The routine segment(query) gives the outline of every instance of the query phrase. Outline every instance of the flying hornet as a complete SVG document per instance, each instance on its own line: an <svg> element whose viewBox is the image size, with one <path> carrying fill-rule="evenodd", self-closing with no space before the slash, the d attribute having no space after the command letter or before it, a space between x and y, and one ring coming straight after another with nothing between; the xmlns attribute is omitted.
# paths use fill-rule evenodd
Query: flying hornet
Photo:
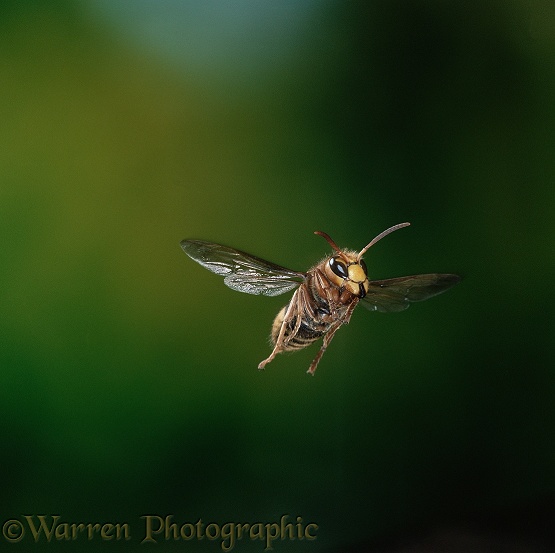
<svg viewBox="0 0 555 553"><path fill-rule="evenodd" d="M323 355L338 329L349 322L355 308L359 303L368 310L382 312L399 312L409 307L410 303L426 300L445 291L460 281L459 275L433 273L379 280L370 280L363 256L371 247L388 234L411 224L406 222L391 227L379 234L358 252L340 249L327 233L320 231L314 232L326 240L334 251L306 272L294 271L233 248L202 240L189 239L181 241L181 247L188 256L210 271L224 277L224 283L233 290L256 295L275 296L295 290L291 300L279 311L272 325L271 338L273 350L257 367L262 370L278 353L303 349L322 337L322 345L307 372L313 376Z"/></svg>

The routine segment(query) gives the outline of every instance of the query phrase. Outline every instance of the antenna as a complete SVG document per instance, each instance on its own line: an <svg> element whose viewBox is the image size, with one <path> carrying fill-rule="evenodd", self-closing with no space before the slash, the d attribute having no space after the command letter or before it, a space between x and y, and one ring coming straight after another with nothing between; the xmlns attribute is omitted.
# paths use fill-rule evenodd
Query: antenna
<svg viewBox="0 0 555 553"><path fill-rule="evenodd" d="M395 225L385 230L378 235L366 246L361 250L357 256L357 262L359 262L361 258L368 249L376 243L387 235L397 230L411 225L409 222L399 224Z"/></svg>
<svg viewBox="0 0 555 553"><path fill-rule="evenodd" d="M331 238L327 233L320 231L315 231L314 234L319 235L326 239L326 240L330 245L341 257L347 261L348 261L345 255Z"/></svg>

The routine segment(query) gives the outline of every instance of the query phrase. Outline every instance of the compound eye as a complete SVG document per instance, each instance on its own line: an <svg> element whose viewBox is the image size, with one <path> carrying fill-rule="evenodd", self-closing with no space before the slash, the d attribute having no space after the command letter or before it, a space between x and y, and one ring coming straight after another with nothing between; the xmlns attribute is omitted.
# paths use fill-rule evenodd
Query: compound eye
<svg viewBox="0 0 555 553"><path fill-rule="evenodd" d="M368 274L367 271L367 267L365 262L362 258L359 263L363 270L366 275Z"/></svg>
<svg viewBox="0 0 555 553"><path fill-rule="evenodd" d="M329 262L330 267L334 273L338 276L342 278L348 278L348 272L345 263L336 257L332 257Z"/></svg>

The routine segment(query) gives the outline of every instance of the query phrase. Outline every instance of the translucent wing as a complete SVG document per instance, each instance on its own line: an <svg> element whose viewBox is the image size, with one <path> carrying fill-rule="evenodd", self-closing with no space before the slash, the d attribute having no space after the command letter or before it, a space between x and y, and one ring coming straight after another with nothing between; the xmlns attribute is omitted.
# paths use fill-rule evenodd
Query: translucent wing
<svg viewBox="0 0 555 553"><path fill-rule="evenodd" d="M305 279L305 274L293 271L233 248L201 240L182 240L181 246L185 253L192 259L210 271L224 277L224 283L229 287L235 290L251 294L270 296L280 295L297 287Z"/></svg>
<svg viewBox="0 0 555 553"><path fill-rule="evenodd" d="M370 281L369 291L360 303L370 310L384 312L397 312L407 309L411 302L423 301L445 291L461 280L459 276L452 274L425 274L382 280Z"/></svg>

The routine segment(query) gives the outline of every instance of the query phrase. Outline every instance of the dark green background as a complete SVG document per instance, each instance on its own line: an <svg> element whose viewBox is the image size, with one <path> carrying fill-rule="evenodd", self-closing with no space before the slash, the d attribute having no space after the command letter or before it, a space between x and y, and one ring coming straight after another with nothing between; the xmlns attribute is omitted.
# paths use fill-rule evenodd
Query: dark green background
<svg viewBox="0 0 555 553"><path fill-rule="evenodd" d="M316 542L279 542L275 551L346 551L357 544L393 543L399 537L479 520L480 530L550 538L555 488L554 238L555 116L555 12L550 1L468 2L401 1L163 2L57 2L3 2L0 11L0 360L1 522L27 514L60 514L65 522L129 522L134 538L127 543L34 544L28 535L12 549L143 549L141 514L173 515L178 522L273 522L285 513L319 525ZM306 270L330 249L313 230L327 231L341 246L360 249L384 228L405 221L413 225L388 237L365 255L371 277L384 278L422 272L458 272L465 280L447 294L393 316L356 311L350 325L339 332L312 379L305 372L317 348L279 357L260 374L255 367L268 353L269 325L287 298L264 298L234 292L183 254L178 245L183 238L201 238L227 244L297 270ZM158 543L159 550L221 551L217 542ZM263 551L262 543L243 541L235 550Z"/></svg>

